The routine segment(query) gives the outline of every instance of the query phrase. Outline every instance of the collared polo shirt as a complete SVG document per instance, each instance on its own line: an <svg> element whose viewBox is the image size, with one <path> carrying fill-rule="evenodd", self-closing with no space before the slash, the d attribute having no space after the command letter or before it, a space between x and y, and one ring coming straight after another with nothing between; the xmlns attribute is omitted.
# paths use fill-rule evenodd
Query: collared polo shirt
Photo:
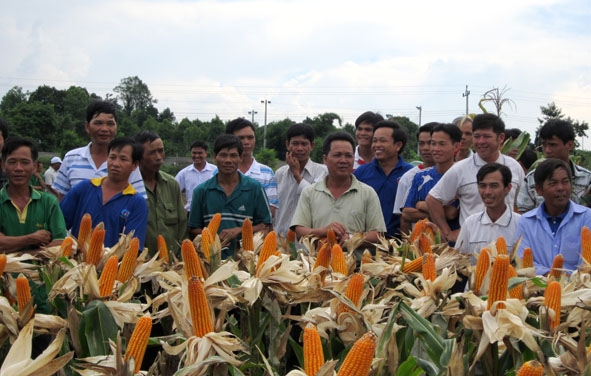
<svg viewBox="0 0 591 376"><path fill-rule="evenodd" d="M207 162L202 170L199 170L192 164L179 171L175 177L175 179L178 183L180 190L185 192L186 200L185 208L187 212L190 210L191 202L194 188L210 179L214 175L217 170L217 166Z"/></svg>

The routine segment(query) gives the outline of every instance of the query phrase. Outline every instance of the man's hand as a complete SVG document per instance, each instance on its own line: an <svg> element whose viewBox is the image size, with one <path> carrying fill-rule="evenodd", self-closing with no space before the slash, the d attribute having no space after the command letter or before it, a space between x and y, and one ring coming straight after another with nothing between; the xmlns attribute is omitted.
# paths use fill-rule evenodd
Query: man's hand
<svg viewBox="0 0 591 376"><path fill-rule="evenodd" d="M331 223L327 226L323 228L324 234L325 237L329 229L332 229L338 241L341 242L348 239L349 238L349 234L347 229L345 225L339 222L335 222L337 221Z"/></svg>
<svg viewBox="0 0 591 376"><path fill-rule="evenodd" d="M46 245L51 242L52 237L50 232L46 230L37 230L37 231L29 235L29 237L31 241L31 245L36 246L42 246Z"/></svg>
<svg viewBox="0 0 591 376"><path fill-rule="evenodd" d="M297 183L299 184L302 179L300 171L300 162L292 156L291 152L287 151L289 152L286 152L286 162L290 169Z"/></svg>
<svg viewBox="0 0 591 376"><path fill-rule="evenodd" d="M231 228L222 230L219 234L219 237L221 242L228 242L232 240L241 234L243 228L239 227L234 227L236 228Z"/></svg>

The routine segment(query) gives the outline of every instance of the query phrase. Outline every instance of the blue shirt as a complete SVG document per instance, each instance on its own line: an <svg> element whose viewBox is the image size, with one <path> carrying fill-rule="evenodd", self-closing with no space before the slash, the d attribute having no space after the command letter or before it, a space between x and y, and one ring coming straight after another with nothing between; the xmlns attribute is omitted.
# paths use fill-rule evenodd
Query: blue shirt
<svg viewBox="0 0 591 376"><path fill-rule="evenodd" d="M403 206L404 207L416 208L417 201L425 201L429 192L441 178L443 174L438 173L436 167L431 167L424 170L417 172L413 179L406 201Z"/></svg>
<svg viewBox="0 0 591 376"><path fill-rule="evenodd" d="M541 275L548 273L557 254L561 253L564 258L564 269L575 270L581 263L581 231L583 226L591 227L591 210L570 200L569 208L554 234L547 219L547 215L544 211L545 205L541 205L537 208L523 214L519 222L516 239L522 236L521 242L517 253L522 258L524 249L528 247L532 249L536 273Z"/></svg>
<svg viewBox="0 0 591 376"><path fill-rule="evenodd" d="M360 166L353 172L358 180L372 187L378 195L381 206L382 212L386 226L388 236L395 236L399 235L400 216L393 213L395 199L399 181L403 174L414 166L404 161L403 157L399 157L397 165L390 172L387 176L375 158L369 163Z"/></svg>
<svg viewBox="0 0 591 376"><path fill-rule="evenodd" d="M71 229L72 234L77 237L82 217L86 213L91 214L93 227L102 222L104 223L105 233L104 247L111 247L117 243L121 233L128 233L134 229L134 236L140 240L140 250L143 249L147 226L148 208L146 201L130 184L121 192L112 197L107 203L103 204L103 197L101 184L105 177L81 181L66 194L60 203L66 224L66 228Z"/></svg>

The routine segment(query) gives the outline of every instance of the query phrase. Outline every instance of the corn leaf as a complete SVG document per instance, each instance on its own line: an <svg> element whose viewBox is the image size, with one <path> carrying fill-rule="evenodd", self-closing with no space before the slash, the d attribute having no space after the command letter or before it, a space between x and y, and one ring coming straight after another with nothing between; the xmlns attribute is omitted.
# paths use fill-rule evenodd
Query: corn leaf
<svg viewBox="0 0 591 376"><path fill-rule="evenodd" d="M96 300L92 300L86 307L82 314L79 329L79 336L85 357L110 354L109 339L115 341L117 336L118 328L110 311L102 301Z"/></svg>
<svg viewBox="0 0 591 376"><path fill-rule="evenodd" d="M395 376L420 376L424 372L423 369L419 367L416 360L414 356L411 356L399 366Z"/></svg>

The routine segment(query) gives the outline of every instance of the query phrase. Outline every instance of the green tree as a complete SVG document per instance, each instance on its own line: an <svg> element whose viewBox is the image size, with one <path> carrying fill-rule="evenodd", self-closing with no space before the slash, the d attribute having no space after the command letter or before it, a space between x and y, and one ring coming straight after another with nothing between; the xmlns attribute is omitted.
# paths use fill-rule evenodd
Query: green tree
<svg viewBox="0 0 591 376"><path fill-rule="evenodd" d="M127 115L131 115L134 110L146 111L158 101L153 98L147 85L137 76L123 78L119 84L112 90L118 94L117 101L121 103L123 110Z"/></svg>
<svg viewBox="0 0 591 376"><path fill-rule="evenodd" d="M18 86L15 86L9 90L3 97L0 103L0 112L5 113L10 110L14 108L21 103L27 101L27 94L23 93L22 88Z"/></svg>
<svg viewBox="0 0 591 376"><path fill-rule="evenodd" d="M402 155L405 160L410 161L418 159L417 150L418 144L416 135L418 131L418 125L410 120L408 117L397 116L395 117L389 117L388 120L392 120L399 124L403 128L406 133L407 137L407 142L404 147Z"/></svg>
<svg viewBox="0 0 591 376"><path fill-rule="evenodd" d="M38 102L31 103L21 102L15 107L11 109L4 114L11 127L11 134L33 139L37 144L40 150L46 150L51 151L59 149L58 141L61 137L61 129L59 129L56 115L53 106L49 104L42 104Z"/></svg>
<svg viewBox="0 0 591 376"><path fill-rule="evenodd" d="M539 137L539 132L541 128L548 120L553 119L557 119L564 120L570 123L573 127L575 133L575 137L586 137L587 135L586 131L589 129L589 124L585 121L581 121L573 119L569 116L566 116L562 111L554 102L550 102L547 106L540 106L542 117L538 119L539 125L536 130L535 137L535 142L534 140L536 146L541 146L541 140ZM579 147L579 142L575 139L575 147Z"/></svg>
<svg viewBox="0 0 591 376"><path fill-rule="evenodd" d="M283 161L285 160L286 149L287 131L289 127L296 123L288 118L274 122L267 125L267 148L274 150L279 159ZM257 144L262 144L262 142L257 141Z"/></svg>

